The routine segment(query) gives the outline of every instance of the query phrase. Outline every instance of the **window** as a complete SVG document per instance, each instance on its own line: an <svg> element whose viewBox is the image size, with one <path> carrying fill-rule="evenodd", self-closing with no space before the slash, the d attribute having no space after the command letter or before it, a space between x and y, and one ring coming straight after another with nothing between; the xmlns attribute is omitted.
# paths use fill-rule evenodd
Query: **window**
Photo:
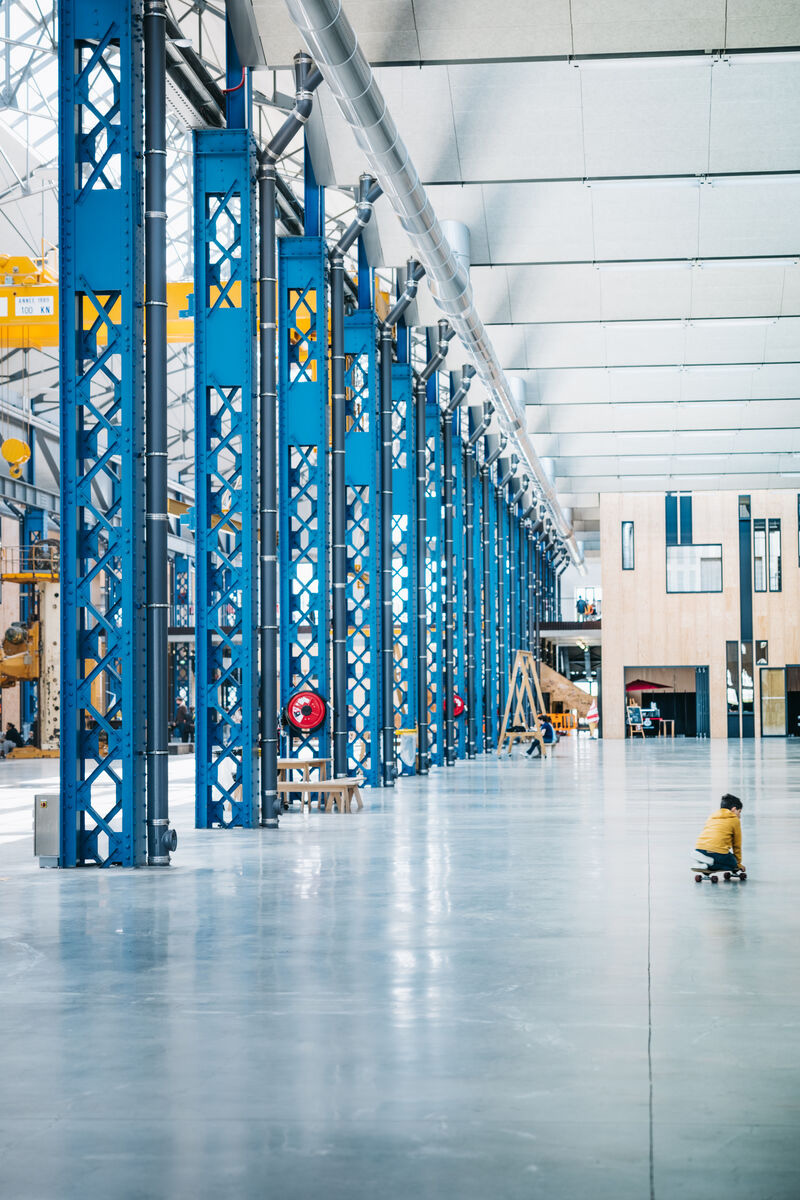
<svg viewBox="0 0 800 1200"><path fill-rule="evenodd" d="M665 509L666 545L690 545L692 541L692 497L690 493L666 493Z"/></svg>
<svg viewBox="0 0 800 1200"><path fill-rule="evenodd" d="M748 495L739 495L739 520L750 520L751 510L751 497Z"/></svg>
<svg viewBox="0 0 800 1200"><path fill-rule="evenodd" d="M756 666L768 666L768 642L765 640L756 641Z"/></svg>
<svg viewBox="0 0 800 1200"><path fill-rule="evenodd" d="M634 570L634 522L630 521L622 522L622 570Z"/></svg>
<svg viewBox="0 0 800 1200"><path fill-rule="evenodd" d="M754 563L753 586L755 592L766 592L766 520L757 518L753 523L753 547Z"/></svg>
<svg viewBox="0 0 800 1200"><path fill-rule="evenodd" d="M769 543L769 591L774 592L780 592L782 583L781 574L781 524L780 519L770 518L768 523Z"/></svg>
<svg viewBox="0 0 800 1200"><path fill-rule="evenodd" d="M722 591L722 547L718 544L710 545L690 545L670 546L666 547L666 592L671 593L716 592Z"/></svg>
<svg viewBox="0 0 800 1200"><path fill-rule="evenodd" d="M738 641L726 641L726 683L727 713L738 716L739 710L739 670Z"/></svg>
<svg viewBox="0 0 800 1200"><path fill-rule="evenodd" d="M753 656L753 642L741 643L741 698L743 714L754 714L754 679Z"/></svg>

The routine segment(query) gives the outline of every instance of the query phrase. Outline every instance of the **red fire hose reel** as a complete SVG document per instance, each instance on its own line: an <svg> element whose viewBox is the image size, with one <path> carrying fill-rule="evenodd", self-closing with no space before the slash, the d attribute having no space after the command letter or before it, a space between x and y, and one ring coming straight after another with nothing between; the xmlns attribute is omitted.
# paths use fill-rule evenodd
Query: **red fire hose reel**
<svg viewBox="0 0 800 1200"><path fill-rule="evenodd" d="M459 694L454 692L452 697L453 717L459 717L465 713L466 708L465 702Z"/></svg>
<svg viewBox="0 0 800 1200"><path fill-rule="evenodd" d="M289 699L285 707L285 718L287 723L292 731L299 734L310 734L324 724L327 714L327 705L322 696L311 690L301 690Z"/></svg>

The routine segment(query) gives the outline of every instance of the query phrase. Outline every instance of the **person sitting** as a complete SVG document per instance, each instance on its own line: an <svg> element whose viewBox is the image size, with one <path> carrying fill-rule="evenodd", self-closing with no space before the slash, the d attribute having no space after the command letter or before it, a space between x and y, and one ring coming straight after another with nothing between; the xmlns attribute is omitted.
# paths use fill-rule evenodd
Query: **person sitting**
<svg viewBox="0 0 800 1200"><path fill-rule="evenodd" d="M545 745L553 745L557 743L558 736L550 720L547 716L542 716L539 721L539 725L542 736L542 743ZM542 756L542 750L541 745L538 739L533 739L526 753L527 757Z"/></svg>
<svg viewBox="0 0 800 1200"><path fill-rule="evenodd" d="M5 733L0 744L0 757L4 758L15 748L20 747L24 744L23 739L21 734L13 722L9 722L6 727Z"/></svg>
<svg viewBox="0 0 800 1200"><path fill-rule="evenodd" d="M742 859L742 837L740 819L743 806L741 800L732 794L725 794L721 800L720 808L710 815L696 843L696 847L692 854L692 867L709 871L722 870L745 874L745 869Z"/></svg>

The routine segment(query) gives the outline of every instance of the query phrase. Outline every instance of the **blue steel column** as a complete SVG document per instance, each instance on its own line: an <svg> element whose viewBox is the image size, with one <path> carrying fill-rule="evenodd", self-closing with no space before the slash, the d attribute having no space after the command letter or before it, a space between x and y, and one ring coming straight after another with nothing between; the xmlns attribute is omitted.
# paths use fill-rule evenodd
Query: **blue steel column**
<svg viewBox="0 0 800 1200"><path fill-rule="evenodd" d="M380 443L377 323L373 307L361 307L345 320L345 412L346 420L345 453L347 582L345 591L347 610L347 729L348 769L362 771L369 786L381 786L381 708L380 574L381 568L379 458ZM359 269L359 284L369 272L365 262Z"/></svg>
<svg viewBox="0 0 800 1200"><path fill-rule="evenodd" d="M465 544L466 497L462 439L460 433L465 411L459 408L451 422L451 436L453 440L454 486L455 501L453 513L454 561L454 575L455 579L453 632L454 644L454 689L466 703L468 690L468 667L466 619L466 567ZM455 750L458 758L467 757L467 727L469 716L468 710L455 720Z"/></svg>
<svg viewBox="0 0 800 1200"><path fill-rule="evenodd" d="M497 508L494 497L491 479L491 468L485 465L481 467L482 513L484 530L483 547L484 631L483 643L484 679L485 749L496 748L499 729L498 722L499 700L498 677L499 650L498 643L498 619L500 611L500 598L498 594L497 551Z"/></svg>
<svg viewBox="0 0 800 1200"><path fill-rule="evenodd" d="M417 721L417 611L416 498L416 415L411 364L408 360L408 329L399 327L397 338L398 361L392 365L392 431L393 435L392 506L393 686L395 722L398 728L413 729ZM398 770L404 774L414 774L414 767L398 758Z"/></svg>
<svg viewBox="0 0 800 1200"><path fill-rule="evenodd" d="M190 561L187 555L175 555L173 562L173 594L172 613L174 626L185 631L192 625L190 595ZM172 642L172 706L171 715L173 719L176 708L181 701L189 707L191 703L190 686L190 644L188 640Z"/></svg>
<svg viewBox="0 0 800 1200"><path fill-rule="evenodd" d="M441 767L445 760L445 726L443 709L445 680L444 644L443 529L442 510L443 450L438 392L438 376L435 372L427 384L425 414L426 452L426 577L425 584L427 619L428 717L429 761ZM429 359L433 353L432 342L428 350Z"/></svg>
<svg viewBox="0 0 800 1200"><path fill-rule="evenodd" d="M194 200L195 210L196 583L196 827L255 827L258 823L258 752L257 485L256 474L257 418L255 367L255 142L247 129L196 132L195 137Z"/></svg>
<svg viewBox="0 0 800 1200"><path fill-rule="evenodd" d="M145 564L144 485L142 141L142 10L139 0L64 0L59 4L61 560L67 567L61 584L61 865L138 866L145 861L144 696L144 586Z"/></svg>
<svg viewBox="0 0 800 1200"><path fill-rule="evenodd" d="M472 577L473 583L471 596L472 622L468 634L472 640L471 653L468 648L471 665L471 680L469 690L469 700L472 709L471 738L474 751L481 754L484 749L484 698L483 675L484 669L483 646L483 626L484 618L482 556L483 534L483 517L481 481L475 451L469 446L465 452L465 474L468 491L472 498L470 522L468 513L468 535L471 539Z"/></svg>
<svg viewBox="0 0 800 1200"><path fill-rule="evenodd" d="M42 509L27 508L23 513L20 530L21 540L20 569L24 571L34 570L36 561L36 546L47 537L48 514ZM22 680L20 684L20 721L22 733L26 738L34 732L38 711L38 680ZM20 620L26 624L34 618L35 611L36 585L31 582L20 586Z"/></svg>
<svg viewBox="0 0 800 1200"><path fill-rule="evenodd" d="M280 647L280 707L300 688L313 690L329 701L329 565L328 561L329 463L327 317L326 274L327 248L323 237L279 238L278 305L279 351L279 568L281 628ZM331 754L328 722L314 732L301 735L288 735L292 752L303 751L325 759Z"/></svg>
<svg viewBox="0 0 800 1200"><path fill-rule="evenodd" d="M503 490L498 485L495 489L496 528L496 572L497 620L497 687L498 717L502 717L505 703L508 677L507 659L508 655L508 583L508 513Z"/></svg>

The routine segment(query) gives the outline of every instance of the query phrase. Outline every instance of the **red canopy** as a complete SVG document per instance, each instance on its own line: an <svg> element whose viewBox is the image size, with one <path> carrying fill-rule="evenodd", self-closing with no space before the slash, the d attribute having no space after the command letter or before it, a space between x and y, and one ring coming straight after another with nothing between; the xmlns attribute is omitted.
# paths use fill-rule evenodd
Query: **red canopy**
<svg viewBox="0 0 800 1200"><path fill-rule="evenodd" d="M636 692L658 690L669 690L669 685L665 685L640 679L637 679L626 685L626 692Z"/></svg>

